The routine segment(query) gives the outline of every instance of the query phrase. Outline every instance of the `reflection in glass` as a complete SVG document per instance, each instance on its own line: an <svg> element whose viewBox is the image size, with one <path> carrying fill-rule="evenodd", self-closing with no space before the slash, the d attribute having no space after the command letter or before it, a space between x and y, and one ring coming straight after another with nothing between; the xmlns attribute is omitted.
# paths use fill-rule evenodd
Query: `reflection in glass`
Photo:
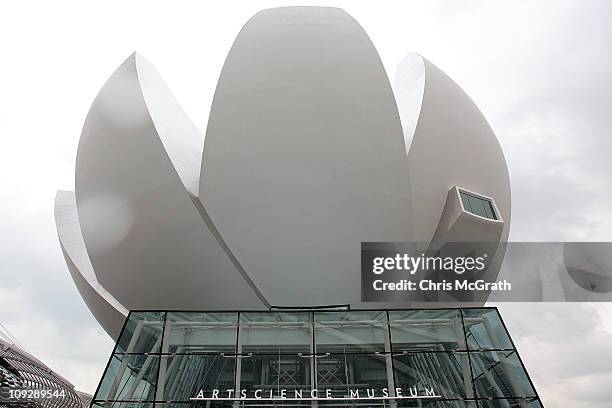
<svg viewBox="0 0 612 408"><path fill-rule="evenodd" d="M494 309L464 309L463 312L466 335L469 349L474 350L512 349L513 347L510 339L496 310Z"/></svg>
<svg viewBox="0 0 612 408"><path fill-rule="evenodd" d="M163 382L163 400L187 401L191 398L196 396L201 389L207 396L211 395L213 389L223 390L234 389L235 369L236 360L235 356L208 355L198 354L200 355L178 355L161 357L165 360L165 371L160 370L160 384ZM158 395L162 394L158 390Z"/></svg>
<svg viewBox="0 0 612 408"><path fill-rule="evenodd" d="M488 397L490 396L499 398L522 397L535 397L535 392L529 381L526 373L519 360L515 351L488 351L486 352L474 352L470 353L470 357L477 397Z"/></svg>
<svg viewBox="0 0 612 408"><path fill-rule="evenodd" d="M512 398L508 399L501 399L479 400L478 405L479 408L515 408L513 407L522 408L543 408L540 402L536 399L531 398L521 399L517 399Z"/></svg>
<svg viewBox="0 0 612 408"><path fill-rule="evenodd" d="M112 402L98 401L94 401L91 406L93 408L161 408L160 406L156 405L151 401L146 401L130 402L126 401L122 402L116 401Z"/></svg>
<svg viewBox="0 0 612 408"><path fill-rule="evenodd" d="M164 352L177 353L193 352L206 353L235 353L236 343L238 313L231 313L213 312L207 313L185 312L168 312L165 337L168 344L164 344Z"/></svg>
<svg viewBox="0 0 612 408"><path fill-rule="evenodd" d="M311 369L311 361L308 356L279 354L277 355L259 355L245 356L241 357L241 366L240 389L246 389L249 396L257 389L262 389L265 396L266 391L272 390L276 393L280 389L287 389L288 391L296 389L302 389L306 394L311 388L311 379L310 375ZM289 392L288 395L293 397L293 392Z"/></svg>
<svg viewBox="0 0 612 408"><path fill-rule="evenodd" d="M309 353L311 349L312 336L311 329L311 314L295 312L266 312L262 313L240 313L240 332L239 336L242 353L274 354L279 353Z"/></svg>
<svg viewBox="0 0 612 408"><path fill-rule="evenodd" d="M476 196L460 190L459 192L464 209L469 212L492 220L498 220L492 203L490 200Z"/></svg>
<svg viewBox="0 0 612 408"><path fill-rule="evenodd" d="M503 408L520 407L518 400L513 399L507 400L509 399L494 399L490 400L482 400L478 401L478 408Z"/></svg>
<svg viewBox="0 0 612 408"><path fill-rule="evenodd" d="M460 400L450 400L446 401L426 400L425 401L419 400L401 400L397 402L398 408L476 408L475 402L468 402Z"/></svg>
<svg viewBox="0 0 612 408"><path fill-rule="evenodd" d="M456 310L423 310L389 311L392 348L394 352L401 351L415 351L419 350L426 351L465 349L465 341L460 312Z"/></svg>
<svg viewBox="0 0 612 408"><path fill-rule="evenodd" d="M315 329L316 353L353 352L385 352L385 333L387 328L385 311L343 311L341 312L319 312L315 314Z"/></svg>
<svg viewBox="0 0 612 408"><path fill-rule="evenodd" d="M161 312L132 312L129 316L121 335L117 343L115 353L148 353L153 352L159 353L160 345L165 313Z"/></svg>
<svg viewBox="0 0 612 408"><path fill-rule="evenodd" d="M333 397L346 397L350 396L350 389L359 389L374 388L379 391L383 388L388 387L386 360L384 354L329 354L316 359L317 375L317 384L320 392L324 393L326 389L331 389Z"/></svg>
<svg viewBox="0 0 612 408"><path fill-rule="evenodd" d="M192 401L190 402L159 402L155 404L154 408L236 408L234 402L230 401ZM131 408L141 408L139 407L128 407Z"/></svg>
<svg viewBox="0 0 612 408"><path fill-rule="evenodd" d="M416 386L419 390L424 387L428 389L433 388L435 394L440 395L444 398L465 398L467 394L471 394L472 387L470 377L469 365L466 353L451 353L441 352L439 353L422 353L397 355L393 356L393 363L396 386L408 389Z"/></svg>
<svg viewBox="0 0 612 408"><path fill-rule="evenodd" d="M128 400L151 401L154 399L156 379L157 375L159 360L159 356L155 355L120 355L114 354L104 376L98 391L95 396L94 400Z"/></svg>

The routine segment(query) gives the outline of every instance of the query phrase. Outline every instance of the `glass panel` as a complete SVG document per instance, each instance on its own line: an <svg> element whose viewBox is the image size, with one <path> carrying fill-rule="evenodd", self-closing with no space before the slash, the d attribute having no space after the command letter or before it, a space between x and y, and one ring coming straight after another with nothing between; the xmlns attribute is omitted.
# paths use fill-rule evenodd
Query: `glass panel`
<svg viewBox="0 0 612 408"><path fill-rule="evenodd" d="M154 408L234 408L234 402L230 401L192 401L190 402L160 402L156 403Z"/></svg>
<svg viewBox="0 0 612 408"><path fill-rule="evenodd" d="M424 353L397 355L393 357L393 363L396 387L407 389L417 386L417 389L432 388L436 395L440 395L444 398L466 398L466 388L468 393L472 393L472 387L467 353L452 353L441 352L437 353Z"/></svg>
<svg viewBox="0 0 612 408"><path fill-rule="evenodd" d="M481 400L478 401L478 407L481 408L515 408L513 407L522 408L543 408L540 402L536 399L529 398L527 399L503 399Z"/></svg>
<svg viewBox="0 0 612 408"><path fill-rule="evenodd" d="M159 353L165 313L161 312L131 312L118 341L115 352L118 353Z"/></svg>
<svg viewBox="0 0 612 408"><path fill-rule="evenodd" d="M385 354L330 354L316 358L317 384L320 396L325 396L326 389L330 389L333 397L350 397L350 390L358 390L366 396L366 388L374 388L379 396L382 389L388 387L386 359Z"/></svg>
<svg viewBox="0 0 612 408"><path fill-rule="evenodd" d="M155 355L120 355L114 354L111 358L110 365L105 373L98 391L94 399L97 400L153 400L154 398L157 373L159 360L159 356Z"/></svg>
<svg viewBox="0 0 612 408"><path fill-rule="evenodd" d="M275 397L281 388L287 389L287 397L294 397L294 390L303 390L305 398L311 387L311 358L307 356L293 355L261 355L243 356L241 359L241 376L240 390L247 390L247 397L252 398L256 390L261 390L260 395L264 398L269 398L269 393L272 389Z"/></svg>
<svg viewBox="0 0 612 408"><path fill-rule="evenodd" d="M497 218L493 205L490 201L485 201L484 203L485 211L487 215L487 219L488 218L496 220Z"/></svg>
<svg viewBox="0 0 612 408"><path fill-rule="evenodd" d="M307 400L297 401L286 400L282 400L270 401L262 399L261 401L249 401L245 403L241 403L240 408L256 407L258 406L263 408L264 407L269 408L267 407L284 408L288 407L303 408L313 408L318 406L313 404L313 403ZM287 392L288 398L290 395L292 399L294 395L292 390L292 393ZM303 394L306 399L307 395L305 390ZM337 404L335 408L339 408ZM320 401L318 404L321 405Z"/></svg>
<svg viewBox="0 0 612 408"><path fill-rule="evenodd" d="M264 354L287 353L295 354L300 353L311 353L311 313L303 313L281 312L277 313L266 312L262 313L240 313L240 341L243 353L257 353Z"/></svg>
<svg viewBox="0 0 612 408"><path fill-rule="evenodd" d="M384 352L385 332L387 328L385 311L346 311L342 312L315 312L315 331L316 353L350 352Z"/></svg>
<svg viewBox="0 0 612 408"><path fill-rule="evenodd" d="M468 402L460 400L436 401L438 400L399 400L397 404L399 408L476 408L476 402ZM387 407L389 406L387 403Z"/></svg>
<svg viewBox="0 0 612 408"><path fill-rule="evenodd" d="M154 404L154 403L150 401L146 402L109 402L107 403L103 401L94 401L91 408L154 408Z"/></svg>
<svg viewBox="0 0 612 408"><path fill-rule="evenodd" d="M472 350L512 349L513 346L500 318L498 312L494 309L463 309L464 322L468 344L468 348Z"/></svg>
<svg viewBox="0 0 612 408"><path fill-rule="evenodd" d="M201 389L207 397L212 396L212 389L223 391L234 388L236 356L206 355L186 355L162 356L166 363L165 372L163 362L160 371L160 385L163 381L164 387L163 392L164 400L187 401L196 396Z"/></svg>
<svg viewBox="0 0 612 408"><path fill-rule="evenodd" d="M469 199L472 210L474 214L484 217L486 217L486 214L484 204L484 200L481 199L473 196L469 196Z"/></svg>
<svg viewBox="0 0 612 408"><path fill-rule="evenodd" d="M483 217L495 220L497 219L492 203L490 200L472 195L463 191L459 192L464 209L469 212Z"/></svg>
<svg viewBox="0 0 612 408"><path fill-rule="evenodd" d="M284 400L278 399L271 401L265 397L264 397L262 393L262 398L258 401L254 401L240 402L233 406L233 408L237 408L264 407L268 408L272 407L277 408L293 407L298 408L312 408L317 406L313 404L309 401L298 401ZM287 398L293 398L295 392L291 391L292 392L287 391ZM304 392L304 398L308 397L305 390ZM209 408L202 405L197 407L205 408ZM339 408L337 404L335 408ZM215 407L213 404L211 407ZM347 405L348 408L351 405Z"/></svg>
<svg viewBox="0 0 612 408"><path fill-rule="evenodd" d="M392 347L392 351L433 351L465 349L465 339L459 310L424 310L390 311L389 316Z"/></svg>
<svg viewBox="0 0 612 408"><path fill-rule="evenodd" d="M226 313L216 312L204 313L182 312L169 312L167 317L166 328L168 345L164 344L164 352L175 353L191 353L195 352L204 353L236 353L236 342L238 313Z"/></svg>
<svg viewBox="0 0 612 408"><path fill-rule="evenodd" d="M495 397L499 398L522 397L535 397L535 392L530 383L526 373L519 360L515 351L489 351L487 352L471 352L470 356L477 398Z"/></svg>
<svg viewBox="0 0 612 408"><path fill-rule="evenodd" d="M305 408L309 408L316 407L321 404L320 402L316 405L309 401L274 401L273 400L271 404L270 401L261 399L261 401L250 401L240 407L269 407L282 408L286 407ZM293 398L293 391L290 395L289 393L287 398L289 398L289 395ZM338 406L336 402L336 408L341 407L343 405ZM306 391L304 391L304 397L306 397ZM354 405L345 405L347 407Z"/></svg>
<svg viewBox="0 0 612 408"><path fill-rule="evenodd" d="M460 197L465 211L472 212L473 212L472 208L471 207L468 195L461 191L460 192Z"/></svg>

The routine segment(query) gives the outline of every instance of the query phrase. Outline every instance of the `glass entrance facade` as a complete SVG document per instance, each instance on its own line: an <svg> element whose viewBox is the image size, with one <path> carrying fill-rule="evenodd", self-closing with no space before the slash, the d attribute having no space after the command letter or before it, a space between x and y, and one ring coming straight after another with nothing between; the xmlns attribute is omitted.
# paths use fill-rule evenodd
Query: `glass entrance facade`
<svg viewBox="0 0 612 408"><path fill-rule="evenodd" d="M239 312L131 312L127 320L94 398L93 407L136 408L244 407L249 406L332 406L462 408L538 408L542 406L497 310L493 308L466 309L301 311Z"/></svg>

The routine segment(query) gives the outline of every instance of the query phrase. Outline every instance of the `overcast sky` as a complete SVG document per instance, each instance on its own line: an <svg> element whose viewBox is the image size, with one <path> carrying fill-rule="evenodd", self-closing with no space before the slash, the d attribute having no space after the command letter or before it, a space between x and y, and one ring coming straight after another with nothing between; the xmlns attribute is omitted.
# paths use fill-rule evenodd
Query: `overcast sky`
<svg viewBox="0 0 612 408"><path fill-rule="evenodd" d="M75 156L81 128L92 100L111 73L135 49L154 64L196 124L204 131L216 82L229 47L245 21L260 9L293 3L273 1L213 2L41 2L22 1L0 4L0 233L0 321L14 334L22 346L85 391L93 394L114 344L87 310L72 282L61 255L53 219L53 202L56 189L73 189ZM469 93L488 119L501 142L509 165L513 198L511 239L530 241L612 240L612 47L612 1L533 1L529 2L439 1L426 0L394 3L345 1L314 2L310 4L342 6L360 22L375 44L391 79L397 64L407 52L419 52L450 75ZM612 395L612 308L609 304L506 304L499 307L546 408L609 408Z"/></svg>

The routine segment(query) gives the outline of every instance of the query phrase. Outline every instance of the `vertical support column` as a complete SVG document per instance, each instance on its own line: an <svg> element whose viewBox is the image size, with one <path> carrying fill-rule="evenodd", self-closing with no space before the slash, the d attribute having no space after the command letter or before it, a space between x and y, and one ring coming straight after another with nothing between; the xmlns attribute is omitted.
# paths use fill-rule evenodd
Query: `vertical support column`
<svg viewBox="0 0 612 408"><path fill-rule="evenodd" d="M475 398L473 385L472 382L472 370L470 364L469 355L467 351L468 350L467 335L465 331L463 319L463 313L460 309L460 316L458 320L455 318L453 324L457 333L458 345L460 350L466 350L460 356L463 374L464 391L467 399L471 399ZM466 405L470 408L476 408L476 401L468 401Z"/></svg>
<svg viewBox="0 0 612 408"><path fill-rule="evenodd" d="M393 365L392 351L390 331L391 329L389 315L388 311L385 312L384 329L384 339L385 355L386 365L387 381L389 392L389 396L394 397L396 396ZM397 402L395 399L391 399L389 403L391 408L397 408Z"/></svg>
<svg viewBox="0 0 612 408"><path fill-rule="evenodd" d="M171 336L172 326L172 322L166 320L163 331L162 340L161 351L162 355L160 356L159 367L155 400L159 401L164 400L164 392L166 380L166 373L169 344L169 340Z"/></svg>
<svg viewBox="0 0 612 408"><path fill-rule="evenodd" d="M184 352L185 349L182 347L177 350L177 355L175 355L172 362L168 368L167 373L169 372L171 376L170 381L167 383L170 384L170 390L169 395L177 395L177 388L179 383L176 379L183 371L187 364L188 356L178 354Z"/></svg>
<svg viewBox="0 0 612 408"><path fill-rule="evenodd" d="M453 375L451 373L445 372L442 364L437 353L433 353L429 354L424 354L424 363L430 367L435 376L435 381L439 384L444 386L450 393L453 389L451 383Z"/></svg>
<svg viewBox="0 0 612 408"><path fill-rule="evenodd" d="M126 369L128 365L128 358L125 354L132 353L139 338L144 324L144 320L140 320L137 324L133 334L123 358L107 397L105 402L105 406L109 406L108 401L115 399L115 396L120 384ZM127 327L127 323L124 329L124 331Z"/></svg>
<svg viewBox="0 0 612 408"><path fill-rule="evenodd" d="M414 370L413 368L415 378L417 378L417 382L419 381L424 384L430 383L427 379L429 375L431 378L431 374L423 366L421 362L421 354L415 354L412 360L412 364L414 365ZM422 407L423 405L421 400L419 399L417 402L418 407Z"/></svg>
<svg viewBox="0 0 612 408"><path fill-rule="evenodd" d="M482 370L483 374L494 390L496 397L501 398L505 398L504 394L503 394L494 378L489 369L484 363L479 355L472 358L475 360L481 370ZM500 400L505 408L510 408L509 403L505 400Z"/></svg>
<svg viewBox="0 0 612 408"><path fill-rule="evenodd" d="M240 312L238 315L236 326L236 349L235 380L235 384L234 397L239 398L241 390L242 354L242 339L240 327ZM233 408L239 408L240 404L239 400L233 403Z"/></svg>
<svg viewBox="0 0 612 408"><path fill-rule="evenodd" d="M525 393L523 389L519 383L515 380L514 374L509 366L507 358L503 351L498 351L497 353L507 377L508 377L513 388L517 391L520 398L520 408L527 408L527 403L525 400ZM496 349L502 349L501 345L489 321L487 316L483 316L482 319L484 325L487 333L491 339L493 344Z"/></svg>
<svg viewBox="0 0 612 408"><path fill-rule="evenodd" d="M456 369L455 365L448 354L446 352L441 354L440 360L444 366L444 368L447 372L451 373L450 380L452 384L456 389L460 389L462 386L462 382L461 378ZM460 404L456 401L455 406L456 408L460 408Z"/></svg>
<svg viewBox="0 0 612 408"><path fill-rule="evenodd" d="M153 359L157 357L156 355L157 351L160 347L161 343L161 337L157 339L157 340L150 353L147 354L147 357L140 370L127 393L125 399L130 400L132 397L138 386L142 380L149 367L153 361Z"/></svg>
<svg viewBox="0 0 612 408"><path fill-rule="evenodd" d="M460 389L462 386L463 381L462 380L456 369L456 367L453 363L450 356L445 353L442 357L442 360L445 366L446 366L446 370L451 373L451 377L453 384L455 388Z"/></svg>
<svg viewBox="0 0 612 408"><path fill-rule="evenodd" d="M317 374L316 369L316 363L315 350L316 352L315 343L315 320L314 313L316 312L311 312L310 315L310 350L310 371L311 373L310 378L310 382L311 390L316 389L316 378ZM311 401L311 408L317 408L319 402L315 401Z"/></svg>

